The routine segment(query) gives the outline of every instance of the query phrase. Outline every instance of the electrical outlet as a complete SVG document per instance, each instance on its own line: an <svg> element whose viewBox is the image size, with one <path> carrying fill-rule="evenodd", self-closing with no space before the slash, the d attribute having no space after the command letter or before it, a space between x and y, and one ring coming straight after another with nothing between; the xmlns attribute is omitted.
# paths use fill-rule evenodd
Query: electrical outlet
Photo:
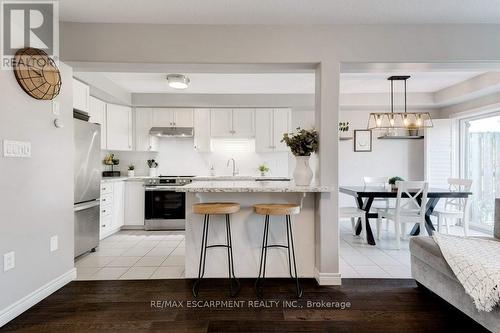
<svg viewBox="0 0 500 333"><path fill-rule="evenodd" d="M15 266L15 252L11 251L13 252L11 252L4 254L4 272L8 271L14 268Z"/></svg>
<svg viewBox="0 0 500 333"><path fill-rule="evenodd" d="M57 235L50 237L50 252L53 252L57 250L58 248L58 237Z"/></svg>

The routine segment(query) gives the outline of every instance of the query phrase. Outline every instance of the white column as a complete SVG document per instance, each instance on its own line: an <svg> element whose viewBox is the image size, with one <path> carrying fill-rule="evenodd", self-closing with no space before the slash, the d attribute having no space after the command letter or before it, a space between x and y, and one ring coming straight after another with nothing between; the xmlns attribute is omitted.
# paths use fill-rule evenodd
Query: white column
<svg viewBox="0 0 500 333"><path fill-rule="evenodd" d="M319 161L319 179L322 185L329 185L334 187L333 192L317 194L316 199L315 240L315 277L320 285L337 285L341 284L339 268L339 234L338 211L338 132L339 68L339 62L323 62L316 68L316 100L315 117L316 127L319 131L320 136Z"/></svg>

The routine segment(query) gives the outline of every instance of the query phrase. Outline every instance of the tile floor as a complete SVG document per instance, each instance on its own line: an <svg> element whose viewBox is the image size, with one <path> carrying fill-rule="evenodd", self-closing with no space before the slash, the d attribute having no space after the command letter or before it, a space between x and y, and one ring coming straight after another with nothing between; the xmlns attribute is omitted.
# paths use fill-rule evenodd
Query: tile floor
<svg viewBox="0 0 500 333"><path fill-rule="evenodd" d="M367 244L358 236L352 235L352 229L350 220L342 220L340 232L340 270L342 277L349 278L411 278L409 243L409 239L401 240L401 249L397 250L394 233L394 224L390 222L388 230L385 222L382 223L381 240L376 240L377 246L372 246ZM458 226L450 226L450 234L463 236L463 229ZM478 236L487 236L486 234L471 230L469 235ZM372 229L375 235L376 229L376 223L371 223Z"/></svg>
<svg viewBox="0 0 500 333"><path fill-rule="evenodd" d="M78 280L106 280L129 279L179 279L184 278L184 231L154 231L130 230L117 233L101 241L100 245L96 252L82 256L75 262ZM349 278L411 278L410 263L409 240L402 240L400 250L396 249L393 226L392 222L387 230L384 222L382 228L381 237L376 246L367 245L359 236L353 236L350 220L341 221L340 239L340 270L342 277ZM463 235L462 227L451 226L450 234ZM485 234L471 230L470 235L485 236ZM374 222L371 228L376 231Z"/></svg>
<svg viewBox="0 0 500 333"><path fill-rule="evenodd" d="M117 233L101 241L100 245L95 253L89 253L78 258L75 263L77 270L77 280L105 280L128 279L179 279L184 277L184 232L176 231L154 231L130 230Z"/></svg>

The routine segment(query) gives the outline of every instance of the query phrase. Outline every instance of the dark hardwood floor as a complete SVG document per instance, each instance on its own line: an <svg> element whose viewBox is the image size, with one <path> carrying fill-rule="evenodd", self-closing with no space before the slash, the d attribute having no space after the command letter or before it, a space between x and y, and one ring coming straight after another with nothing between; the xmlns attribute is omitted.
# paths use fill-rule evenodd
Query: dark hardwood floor
<svg viewBox="0 0 500 333"><path fill-rule="evenodd" d="M248 303L258 301L253 290L254 280L243 279L241 293L235 298L228 297L226 280L205 280L201 285L199 299L193 299L191 292L192 281L188 280L97 281L74 281L1 328L0 332L191 332L382 332L485 332L482 327L431 292L418 288L413 280L387 279L345 279L340 287L319 287L313 279L303 280L304 297L295 304L294 284L290 280L278 279L266 281L262 303ZM188 307L186 302L195 300L206 301L238 301L241 306L231 308L220 306L205 308ZM322 308L320 303L311 308L309 302L350 302L350 308ZM152 306L151 301L184 301L182 304L172 302L162 310L159 306L163 303L155 303L156 307Z"/></svg>

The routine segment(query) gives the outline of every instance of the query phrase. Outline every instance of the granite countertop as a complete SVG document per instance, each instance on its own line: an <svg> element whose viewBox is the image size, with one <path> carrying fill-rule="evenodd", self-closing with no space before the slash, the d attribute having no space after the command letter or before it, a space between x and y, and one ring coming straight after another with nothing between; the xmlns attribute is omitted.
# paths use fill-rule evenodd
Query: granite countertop
<svg viewBox="0 0 500 333"><path fill-rule="evenodd" d="M197 181L184 186L174 188L174 190L179 192L210 193L221 193L228 192L226 193L243 192L292 192L296 193L313 192L332 192L333 188L329 186L322 186L317 184L313 184L306 186L296 186L293 181Z"/></svg>

